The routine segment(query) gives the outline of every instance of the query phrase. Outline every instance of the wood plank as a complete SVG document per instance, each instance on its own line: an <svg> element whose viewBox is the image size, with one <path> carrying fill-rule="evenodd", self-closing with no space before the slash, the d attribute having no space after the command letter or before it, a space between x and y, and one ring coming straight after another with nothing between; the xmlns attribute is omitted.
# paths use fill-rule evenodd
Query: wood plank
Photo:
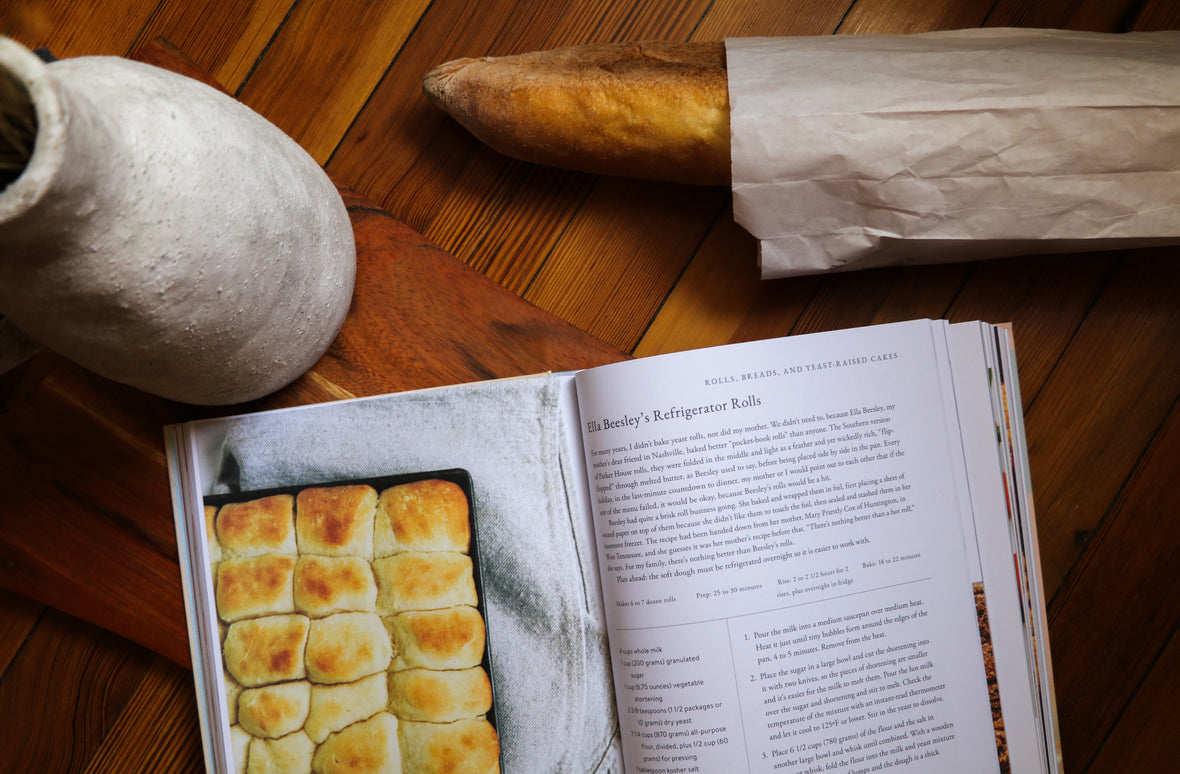
<svg viewBox="0 0 1180 774"><path fill-rule="evenodd" d="M1138 31L1161 30L1172 30L1180 27L1180 6L1171 0L1148 0L1142 4L1142 8L1130 28Z"/></svg>
<svg viewBox="0 0 1180 774"><path fill-rule="evenodd" d="M1078 556L1088 534L1098 527L1107 506L1119 491L1180 393L1180 280L1180 267L1171 250L1138 251L1125 257L1095 303L1045 385L1025 412L1030 443L1031 473L1036 499L1043 574L1047 594L1052 595Z"/></svg>
<svg viewBox="0 0 1180 774"><path fill-rule="evenodd" d="M1080 256L1021 256L975 264L970 278L947 314L954 320L979 319L994 323L1013 322L1017 341L1020 383L1025 406L1031 405L1047 380L1117 264L1117 254L1096 254Z"/></svg>
<svg viewBox="0 0 1180 774"><path fill-rule="evenodd" d="M135 51L156 37L162 37L181 50L205 73L232 93L239 89L296 3L292 0L211 0L196 4L183 0L164 0L156 13L140 31L130 51Z"/></svg>
<svg viewBox="0 0 1180 774"><path fill-rule="evenodd" d="M190 772L196 774L205 771L192 674L165 659L157 657L148 666L144 676L86 766L82 774L100 774L104 772L135 772L139 774Z"/></svg>
<svg viewBox="0 0 1180 774"><path fill-rule="evenodd" d="M1159 482L1175 482L1180 476L1180 406L1174 403L1166 422L1111 511L1098 528L1057 597L1049 607L1050 629L1066 770L1086 771L1100 751L1106 760L1097 770L1164 771L1169 768L1137 768L1123 755L1148 726L1162 722L1174 727L1174 693L1169 691L1166 708L1150 694L1176 682L1177 670L1166 667L1176 664L1176 631L1180 624L1180 530L1180 489ZM1156 759L1177 741L1173 731L1171 744L1147 744L1146 757ZM1151 683L1141 704L1135 693L1151 673ZM1120 728L1109 752L1102 745L1117 723ZM1143 718L1149 708L1163 712L1157 720ZM1125 706L1133 700L1131 717L1119 720ZM1172 639L1171 655L1159 658ZM1133 718L1147 719L1147 727Z"/></svg>
<svg viewBox="0 0 1180 774"><path fill-rule="evenodd" d="M34 629L45 608L32 600L17 594L0 590L0 677L2 677Z"/></svg>
<svg viewBox="0 0 1180 774"><path fill-rule="evenodd" d="M80 771L96 750L141 679L141 675L153 656L120 638L55 611L48 610L0 683L0 718L0 771L57 774Z"/></svg>
<svg viewBox="0 0 1180 774"><path fill-rule="evenodd" d="M821 35L834 33L851 6L855 5L856 0L816 0L805 3L776 2L765 0L746 2L742 0L720 0L712 5L691 38L699 40L721 40L728 37L782 36L799 35Z"/></svg>
<svg viewBox="0 0 1180 774"><path fill-rule="evenodd" d="M1139 3L1134 0L999 0L986 21L986 26L1001 27L1013 26L1024 27L1053 28L1102 32L1123 32L1132 22Z"/></svg>
<svg viewBox="0 0 1180 774"><path fill-rule="evenodd" d="M752 302L765 288L755 261L751 260L756 250L756 240L732 220L732 212L727 212L718 219L633 351L637 357L723 344L733 339ZM780 313L786 314L785 303Z"/></svg>
<svg viewBox="0 0 1180 774"><path fill-rule="evenodd" d="M624 351L632 350L684 268L687 259L704 238L712 224L728 204L728 191L633 180L602 178L554 245L523 298Z"/></svg>
<svg viewBox="0 0 1180 774"><path fill-rule="evenodd" d="M235 94L246 104L262 114L299 143L322 165L328 158L418 22L429 0L389 3L365 3L354 8L352 13L342 13L331 0L309 0L296 4L244 85Z"/></svg>
<svg viewBox="0 0 1180 774"><path fill-rule="evenodd" d="M841 23L837 32L844 34L908 34L939 30L971 28L982 25L994 4L994 0L956 0L946 3L928 3L917 7L909 0L858 0Z"/></svg>
<svg viewBox="0 0 1180 774"><path fill-rule="evenodd" d="M17 408L0 416L0 468L3 472L5 509L0 512L0 585L115 631L135 634L135 640L184 664L188 658L170 501L161 459L143 453L141 445L127 443L53 390L52 378ZM80 577L79 567L94 571L93 579Z"/></svg>
<svg viewBox="0 0 1180 774"><path fill-rule="evenodd" d="M331 173L416 230L424 231L459 177L472 154L483 150L477 141L428 102L421 89L421 76L443 61L468 56L505 53L519 45L524 51L539 47L564 10L562 6L542 0L520 2L467 4L449 0L433 3L422 18L418 28L398 53L397 66L390 68L326 166ZM530 24L519 24L521 18L530 18ZM444 249L453 250L453 245L443 244Z"/></svg>
<svg viewBox="0 0 1180 774"><path fill-rule="evenodd" d="M1166 772L1173 771L1180 756L1180 724L1175 723L1175 700L1180 691L1180 637L1173 635L1164 651L1141 686L1137 686L1132 700L1105 742L1093 763L1086 771L1090 774L1123 774L1127 772Z"/></svg>
<svg viewBox="0 0 1180 774"><path fill-rule="evenodd" d="M127 56L134 46L138 30L146 24L155 10L159 0L128 0L118 3L89 0L78 2L67 0L51 0L47 2L26 2L0 4L0 32L32 49L47 47L59 58L92 55Z"/></svg>

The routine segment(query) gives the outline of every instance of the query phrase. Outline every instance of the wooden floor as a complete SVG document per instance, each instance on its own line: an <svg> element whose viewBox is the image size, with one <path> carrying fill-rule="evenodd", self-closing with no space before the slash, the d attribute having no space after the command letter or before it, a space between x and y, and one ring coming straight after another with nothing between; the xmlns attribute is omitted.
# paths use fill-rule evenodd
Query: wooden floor
<svg viewBox="0 0 1180 774"><path fill-rule="evenodd" d="M1014 322L1019 346L1024 405L1029 432L1065 759L1069 772L1171 772L1180 769L1180 726L1174 720L1180 684L1180 496L1180 263L1173 249L1001 261L764 282L757 277L754 242L732 222L729 190L600 178L519 164L486 150L432 108L420 94L420 76L441 61L464 56L509 53L591 41L651 38L711 40L729 36L879 33L985 26L1063 27L1107 32L1174 28L1180 21L1180 4L1170 0L427 0L10 0L0 5L0 32L63 57L97 54L127 56L157 35L170 40L230 91L293 136L333 174L467 263L522 297L637 357L719 343L926 316ZM177 772L202 770L191 678L186 670L134 643L15 595L0 591L0 772Z"/></svg>

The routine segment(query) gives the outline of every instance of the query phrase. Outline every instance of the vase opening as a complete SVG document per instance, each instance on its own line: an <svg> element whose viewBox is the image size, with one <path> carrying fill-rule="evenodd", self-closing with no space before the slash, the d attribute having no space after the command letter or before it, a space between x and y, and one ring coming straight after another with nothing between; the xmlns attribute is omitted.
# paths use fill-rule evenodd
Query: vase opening
<svg viewBox="0 0 1180 774"><path fill-rule="evenodd" d="M27 89L20 79L7 69L0 67L0 193L24 173L32 154L37 134L37 119L34 105Z"/></svg>

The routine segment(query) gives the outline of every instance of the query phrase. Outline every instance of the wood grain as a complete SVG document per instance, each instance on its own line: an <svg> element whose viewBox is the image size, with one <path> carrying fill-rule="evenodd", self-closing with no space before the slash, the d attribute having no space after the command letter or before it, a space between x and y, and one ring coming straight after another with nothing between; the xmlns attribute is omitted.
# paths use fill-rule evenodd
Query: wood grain
<svg viewBox="0 0 1180 774"><path fill-rule="evenodd" d="M1126 737L1135 738L1147 748L1144 758L1164 765L1157 745L1167 739L1178 741L1173 731L1154 741L1142 736L1140 723L1159 720L1144 718L1145 708L1167 715L1172 714L1157 698L1136 696L1147 682L1156 684L1150 689L1158 694L1162 685L1175 684L1176 633L1180 620L1180 521L1174 517L1180 510L1180 494L1174 485L1159 486L1161 481L1175 480L1176 460L1180 458L1180 406L1174 406L1155 443L1092 538L1083 557L1074 565L1068 585L1058 594L1050 608L1050 638L1054 652L1055 676L1060 686L1069 686L1072 700L1059 702L1062 727L1071 731L1066 737L1065 758L1083 770L1101 753L1112 756L1105 765L1120 763L1125 771L1166 770L1132 767ZM1105 753L1104 743L1116 728L1123 737L1121 753ZM1121 717L1130 703L1138 722Z"/></svg>
<svg viewBox="0 0 1180 774"><path fill-rule="evenodd" d="M129 645L123 639L52 610L43 617L0 682L0 707L5 707L4 723L0 724L0 769L10 772L62 772L82 770L102 744L153 658L147 651Z"/></svg>
<svg viewBox="0 0 1180 774"><path fill-rule="evenodd" d="M585 175L529 165L494 154L433 108L421 94L421 75L441 61L603 40L917 32L962 26L1039 26L1108 31L1170 29L1180 25L1180 6L1170 0L510 0L381 3L370 0L211 0L17 0L0 6L0 32L59 55L147 55L143 46L164 35L192 60L194 76L209 76L301 141L340 184L362 248L358 299L333 353L293 386L250 406L206 409L177 405L107 382L48 352L0 382L0 589L0 760L0 771L77 772L202 771L189 673L180 603L161 432L165 423L237 410L276 407L541 370L576 368L611 359L923 316L1014 322L1048 592L1066 768L1071 772L1171 772L1180 758L1180 737L1171 718L1180 667L1176 481L1180 479L1180 283L1174 249L1002 260L762 282L757 275L755 241L733 222L728 191ZM86 561L107 575L98 585L78 581L77 568ZM161 48L159 63L182 66L174 53Z"/></svg>

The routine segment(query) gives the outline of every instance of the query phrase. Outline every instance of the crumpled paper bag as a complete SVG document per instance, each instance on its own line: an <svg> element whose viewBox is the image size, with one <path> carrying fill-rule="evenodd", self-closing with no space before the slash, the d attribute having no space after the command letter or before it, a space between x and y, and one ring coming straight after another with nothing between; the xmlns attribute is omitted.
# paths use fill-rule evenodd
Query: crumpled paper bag
<svg viewBox="0 0 1180 774"><path fill-rule="evenodd" d="M763 279L904 263L935 263L1035 253L1112 249L1180 243L1180 32L1111 34L1029 29L975 29L910 35L866 35L727 39L731 114L734 208L736 221L760 240L759 258Z"/></svg>

